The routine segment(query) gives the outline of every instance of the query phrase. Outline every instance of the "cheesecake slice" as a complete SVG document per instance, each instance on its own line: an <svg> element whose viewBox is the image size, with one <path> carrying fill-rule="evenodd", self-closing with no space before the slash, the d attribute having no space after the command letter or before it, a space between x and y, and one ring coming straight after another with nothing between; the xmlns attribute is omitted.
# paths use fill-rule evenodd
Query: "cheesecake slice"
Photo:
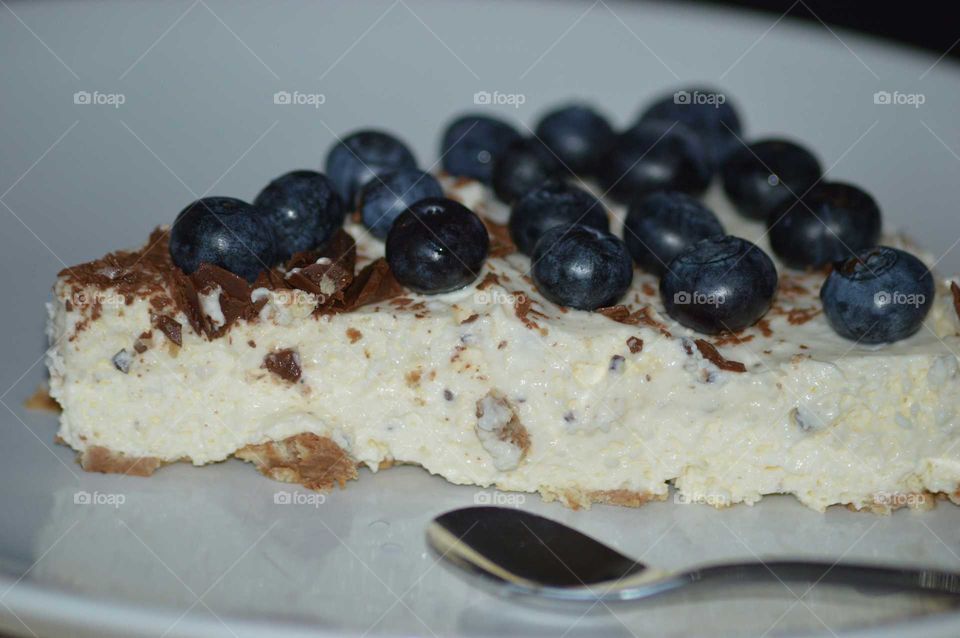
<svg viewBox="0 0 960 638"><path fill-rule="evenodd" d="M450 482L541 494L575 508L599 502L633 506L667 497L672 484L678 501L723 505L758 502L765 494L788 493L818 511L836 503L878 511L929 503L936 493L960 502L960 369L956 285L940 280L934 305L917 335L890 345L862 347L835 334L824 316L818 294L825 275L782 270L776 300L764 319L740 333L709 337L685 328L666 316L654 277L638 271L620 305L590 312L564 308L547 301L530 281L530 259L515 251L503 226L508 212L481 183L447 180L446 191L483 217L491 233L491 254L476 282L455 292L426 296L403 289L383 260L383 243L349 221L323 250L298 254L252 283L207 264L188 276L170 262L165 229L157 229L141 249L113 254L60 272L48 312L50 393L63 408L58 439L76 450L84 470L147 476L165 464L184 460L199 466L237 456L272 478L323 490L358 477L358 467L376 471L398 463L418 465ZM736 216L718 196L710 203L729 232L766 246L763 225ZM611 224L618 234L624 210L611 204Z"/></svg>

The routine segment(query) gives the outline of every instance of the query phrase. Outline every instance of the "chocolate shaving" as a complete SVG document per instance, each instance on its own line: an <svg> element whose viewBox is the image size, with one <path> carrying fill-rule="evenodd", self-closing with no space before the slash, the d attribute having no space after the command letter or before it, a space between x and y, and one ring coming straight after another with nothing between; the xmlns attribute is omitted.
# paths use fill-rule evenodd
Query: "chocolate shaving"
<svg viewBox="0 0 960 638"><path fill-rule="evenodd" d="M718 347L730 345L738 345L752 341L756 335L754 334L745 334L743 330L739 332L728 332L722 333L719 337L714 340L713 344Z"/></svg>
<svg viewBox="0 0 960 638"><path fill-rule="evenodd" d="M501 258L517 252L517 248L511 237L508 227L505 225L499 224L484 218L483 222L487 229L490 239L489 256L493 258Z"/></svg>
<svg viewBox="0 0 960 638"><path fill-rule="evenodd" d="M299 361L299 356L296 350L289 348L266 353L262 367L286 381L294 383L300 379L302 372Z"/></svg>
<svg viewBox="0 0 960 638"><path fill-rule="evenodd" d="M541 330L539 324L534 321L530 316L545 318L548 316L532 308L533 301L525 293L518 291L513 291L513 295L515 299L514 307L515 315L528 329Z"/></svg>
<svg viewBox="0 0 960 638"><path fill-rule="evenodd" d="M218 287L220 288L219 303L224 319L223 325L215 326L198 305L195 309L204 333L209 339L223 334L239 319L250 320L256 317L261 307L266 303L266 299L260 300L255 304L251 302L251 287L244 279L221 268L204 263L189 277L197 294L197 304L199 304L198 294L209 294ZM189 301L193 302L194 296Z"/></svg>
<svg viewBox="0 0 960 638"><path fill-rule="evenodd" d="M356 276L351 284L345 291L342 302L332 304L329 308L323 307L317 309L322 312L329 310L331 312L348 312L360 307L385 301L402 295L405 291L401 284L396 280L385 259L380 258L365 266Z"/></svg>
<svg viewBox="0 0 960 638"><path fill-rule="evenodd" d="M182 327L180 323L167 315L154 315L153 320L157 328L173 343L179 347L182 346Z"/></svg>
<svg viewBox="0 0 960 638"><path fill-rule="evenodd" d="M770 321L764 318L757 321L756 326L764 337L768 338L772 336L773 332L770 326Z"/></svg>
<svg viewBox="0 0 960 638"><path fill-rule="evenodd" d="M615 306L605 307L597 309L596 312L609 318L616 322L634 325L639 322L633 320L630 309L623 305L617 305Z"/></svg>
<svg viewBox="0 0 960 638"><path fill-rule="evenodd" d="M111 290L113 294L122 295L126 304L141 298L151 304L153 323L173 342L182 345L182 325L175 318L180 312L195 333L211 339L223 336L239 320L256 321L267 300L266 296L253 303L250 296L253 289L285 290L296 289L315 295L318 300L317 315L347 312L363 306L396 297L404 291L383 260L376 260L355 275L357 255L355 241L346 231L340 229L322 249L296 253L284 266L262 272L253 284L217 266L203 264L192 274L186 274L172 262L169 252L169 231L158 228L152 233L146 246L136 251L117 251L97 260L63 270L59 274L70 288L70 299L82 298L89 287ZM200 301L200 294L210 294L217 287L221 288L218 300L225 322L216 327L204 313ZM92 306L90 319L95 319L97 308Z"/></svg>
<svg viewBox="0 0 960 638"><path fill-rule="evenodd" d="M720 369L733 372L741 373L746 372L746 366L742 363L737 361L729 360L722 356L714 345L709 342L702 339L696 339L694 342L697 348L703 357L711 362Z"/></svg>
<svg viewBox="0 0 960 638"><path fill-rule="evenodd" d="M498 275L492 272L488 272L485 276L477 286L477 290L486 290L489 286L494 285L500 285L500 281Z"/></svg>
<svg viewBox="0 0 960 638"><path fill-rule="evenodd" d="M636 354L642 351L644 343L642 339L632 336L627 339L626 343L631 353Z"/></svg>
<svg viewBox="0 0 960 638"><path fill-rule="evenodd" d="M664 336L671 337L672 335L664 324L654 319L650 315L650 307L646 306L636 311L631 311L626 305L616 305L597 309L596 312L605 316L614 321L628 325L645 325L661 332Z"/></svg>
<svg viewBox="0 0 960 638"><path fill-rule="evenodd" d="M322 250L302 252L293 256L287 265L288 274L285 282L290 286L321 297L320 304L343 302L344 292L353 281L356 262L356 245L352 237L344 231L340 229Z"/></svg>

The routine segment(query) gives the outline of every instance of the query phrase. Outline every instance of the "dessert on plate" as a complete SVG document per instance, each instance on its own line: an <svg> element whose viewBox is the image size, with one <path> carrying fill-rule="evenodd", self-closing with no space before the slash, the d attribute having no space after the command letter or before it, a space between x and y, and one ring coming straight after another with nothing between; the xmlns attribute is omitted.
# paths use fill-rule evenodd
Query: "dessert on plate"
<svg viewBox="0 0 960 638"><path fill-rule="evenodd" d="M577 508L602 503L634 506L667 497L672 484L679 501L725 506L783 492L818 510L837 504L876 511L929 504L934 495L960 500L960 375L958 369L960 287L929 272L932 261L900 236L883 233L878 203L858 186L825 179L817 156L792 140L742 141L739 115L721 93L699 90L704 100L659 99L621 133L591 107L573 103L545 114L532 137L522 137L510 123L484 115L464 115L448 125L441 144L442 174L424 173L404 143L384 131L361 130L338 142L328 154L324 173L297 170L275 179L252 202L213 196L192 203L136 250L119 251L60 272L50 305L50 394L63 408L58 439L76 450L84 470L145 476L177 460L203 465L236 456L273 478L323 490L395 464L415 464L454 483L532 492Z"/></svg>

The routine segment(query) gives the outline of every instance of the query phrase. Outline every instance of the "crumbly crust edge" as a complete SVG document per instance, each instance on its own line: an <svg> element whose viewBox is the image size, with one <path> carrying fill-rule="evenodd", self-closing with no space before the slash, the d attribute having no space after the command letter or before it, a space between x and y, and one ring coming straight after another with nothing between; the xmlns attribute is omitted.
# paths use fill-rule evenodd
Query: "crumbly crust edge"
<svg viewBox="0 0 960 638"><path fill-rule="evenodd" d="M233 456L253 464L264 475L277 481L299 484L312 490L327 491L336 487L344 488L349 480L357 480L359 464L346 451L330 438L310 433L302 433L281 440L246 446L236 451ZM612 505L623 507L639 507L650 502L667 500L669 491L661 494L624 489L600 490L541 487L538 491L545 502L558 502L574 510L589 509L593 504ZM91 446L77 454L77 460L84 471L146 477L170 462L154 457L136 457L101 446ZM960 489L952 493L935 493L927 491L904 495L901 499L844 505L847 509L881 515L887 515L901 508L928 510L936 506L937 501L946 500L960 506ZM391 459L380 464L379 469L387 469L396 465ZM57 443L66 444L58 436Z"/></svg>

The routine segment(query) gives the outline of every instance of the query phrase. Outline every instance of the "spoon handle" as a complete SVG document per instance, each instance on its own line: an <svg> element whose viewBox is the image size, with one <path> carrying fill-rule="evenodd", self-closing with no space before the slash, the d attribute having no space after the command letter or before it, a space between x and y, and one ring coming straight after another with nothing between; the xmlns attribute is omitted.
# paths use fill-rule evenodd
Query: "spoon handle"
<svg viewBox="0 0 960 638"><path fill-rule="evenodd" d="M850 563L838 563L807 561L769 561L765 562L733 563L710 566L686 572L679 576L689 584L700 582L759 583L772 581L821 583L854 586L859 588L882 589L956 595L960 594L960 573L933 570L875 566Z"/></svg>

